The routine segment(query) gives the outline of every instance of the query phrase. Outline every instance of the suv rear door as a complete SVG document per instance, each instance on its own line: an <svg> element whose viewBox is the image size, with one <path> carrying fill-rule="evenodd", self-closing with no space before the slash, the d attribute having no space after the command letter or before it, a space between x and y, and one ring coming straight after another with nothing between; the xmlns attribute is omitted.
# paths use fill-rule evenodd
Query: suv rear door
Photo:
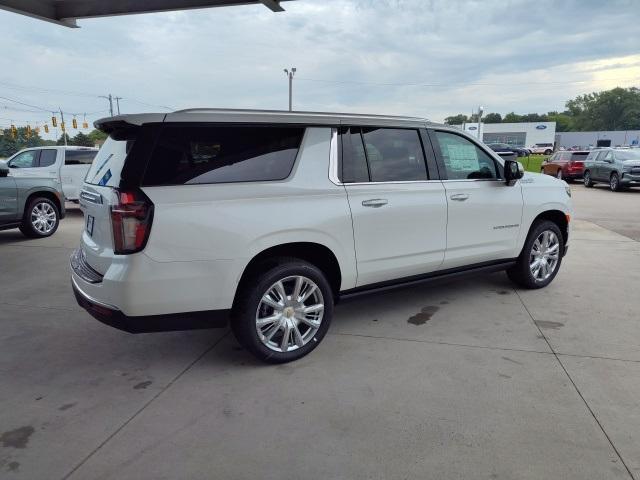
<svg viewBox="0 0 640 480"><path fill-rule="evenodd" d="M352 216L358 276L357 286L365 285L430 272L438 269L443 261L446 244L446 225L447 217L445 193L438 176L428 138L417 129L387 128L352 126L341 128L342 154L338 176L346 188ZM423 145L426 139L426 157L431 159L433 167L427 170Z"/></svg>
<svg viewBox="0 0 640 480"><path fill-rule="evenodd" d="M448 205L447 244L443 265L444 269L460 267L488 261L508 259L516 256L517 240L521 226L523 201L520 182L508 187L503 179L502 167L491 155L478 144L467 137L452 131L435 129L428 131L431 137L446 193Z"/></svg>

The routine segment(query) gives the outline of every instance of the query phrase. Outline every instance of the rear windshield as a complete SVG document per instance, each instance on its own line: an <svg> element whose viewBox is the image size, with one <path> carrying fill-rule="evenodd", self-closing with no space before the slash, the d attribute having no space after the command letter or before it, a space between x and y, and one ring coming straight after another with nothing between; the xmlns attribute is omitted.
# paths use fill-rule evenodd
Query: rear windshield
<svg viewBox="0 0 640 480"><path fill-rule="evenodd" d="M95 150L66 150L65 155L65 165L91 164L96 156L98 152Z"/></svg>
<svg viewBox="0 0 640 480"><path fill-rule="evenodd" d="M118 187L120 183L120 174L122 170L127 152L127 146L133 142L130 140L116 140L110 136L96 154L93 161L85 179L85 182L90 184L104 186ZM71 152L67 151L67 155Z"/></svg>
<svg viewBox="0 0 640 480"><path fill-rule="evenodd" d="M589 152L573 152L571 155L571 159L575 161L584 161L589 154Z"/></svg>

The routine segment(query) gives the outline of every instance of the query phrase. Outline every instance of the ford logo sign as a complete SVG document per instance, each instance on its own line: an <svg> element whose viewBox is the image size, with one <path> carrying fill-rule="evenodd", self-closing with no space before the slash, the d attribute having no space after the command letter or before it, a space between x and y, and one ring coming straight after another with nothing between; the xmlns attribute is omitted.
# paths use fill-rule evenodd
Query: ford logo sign
<svg viewBox="0 0 640 480"><path fill-rule="evenodd" d="M475 126L471 126L467 128L470 130L477 130L477 127Z"/></svg>
<svg viewBox="0 0 640 480"><path fill-rule="evenodd" d="M536 129L541 130L543 130L547 128L547 126L545 125L538 125L537 124Z"/></svg>

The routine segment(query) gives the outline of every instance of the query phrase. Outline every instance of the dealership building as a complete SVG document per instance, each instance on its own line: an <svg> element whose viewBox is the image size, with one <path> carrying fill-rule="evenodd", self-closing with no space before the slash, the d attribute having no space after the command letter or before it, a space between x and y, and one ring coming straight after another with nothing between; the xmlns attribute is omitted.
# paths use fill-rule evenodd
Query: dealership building
<svg viewBox="0 0 640 480"><path fill-rule="evenodd" d="M556 122L525 122L521 123L481 123L479 132L477 123L467 123L457 126L471 135L481 139L485 143L504 143L515 146L522 147L530 147L539 143L547 143L554 144L556 133Z"/></svg>

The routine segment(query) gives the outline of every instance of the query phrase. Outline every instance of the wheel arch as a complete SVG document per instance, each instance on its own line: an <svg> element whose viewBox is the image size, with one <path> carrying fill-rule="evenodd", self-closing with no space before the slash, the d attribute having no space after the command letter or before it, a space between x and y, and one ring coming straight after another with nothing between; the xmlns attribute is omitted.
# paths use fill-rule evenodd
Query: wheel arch
<svg viewBox="0 0 640 480"><path fill-rule="evenodd" d="M563 236L563 242L566 246L568 240L569 230L569 221L566 213L560 210L554 209L549 209L551 210L546 210L538 214L533 220L526 235L528 236L535 223L540 220L547 220L557 224Z"/></svg>
<svg viewBox="0 0 640 480"><path fill-rule="evenodd" d="M272 259L280 257L294 257L309 262L324 272L331 287L336 300L338 297L342 281L342 273L338 259L334 252L328 247L322 244L313 242L291 242L272 246L261 251L252 258L245 267L238 283L239 286L245 282L256 272L260 265L267 263ZM236 291L236 297L241 289L239 287Z"/></svg>
<svg viewBox="0 0 640 480"><path fill-rule="evenodd" d="M34 198L41 197L51 200L56 206L59 212L60 218L63 218L64 213L63 206L56 192L49 190L37 190L28 192L24 202L23 209L23 216L29 204Z"/></svg>

